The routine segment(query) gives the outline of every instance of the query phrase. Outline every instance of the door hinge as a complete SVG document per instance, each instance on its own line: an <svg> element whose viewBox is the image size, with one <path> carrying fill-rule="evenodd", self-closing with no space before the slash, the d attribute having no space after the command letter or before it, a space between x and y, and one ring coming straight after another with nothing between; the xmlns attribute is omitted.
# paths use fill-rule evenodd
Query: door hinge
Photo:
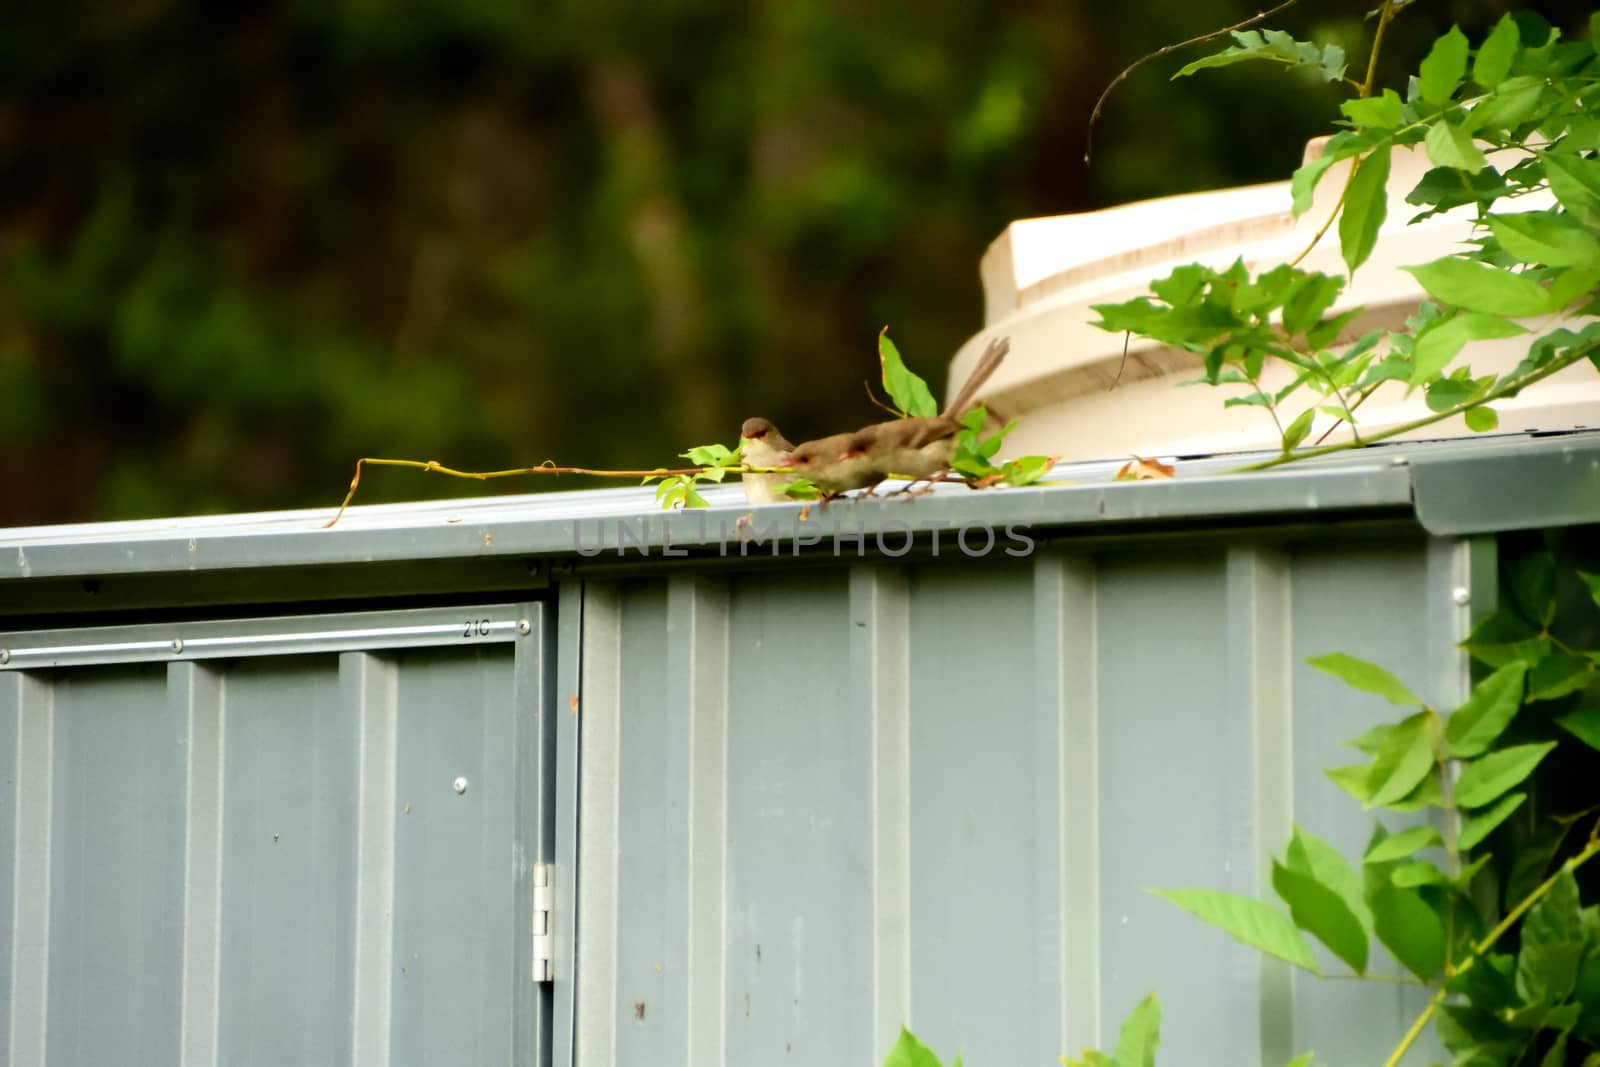
<svg viewBox="0 0 1600 1067"><path fill-rule="evenodd" d="M536 863L533 868L532 943L532 980L536 982L552 982L552 919L553 891L550 881L550 866L545 863Z"/></svg>

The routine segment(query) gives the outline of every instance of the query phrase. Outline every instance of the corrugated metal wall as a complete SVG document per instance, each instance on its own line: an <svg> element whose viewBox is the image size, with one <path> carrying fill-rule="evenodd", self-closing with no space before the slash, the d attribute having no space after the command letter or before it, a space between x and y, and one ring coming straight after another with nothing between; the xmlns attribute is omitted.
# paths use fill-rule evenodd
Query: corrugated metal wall
<svg viewBox="0 0 1600 1067"><path fill-rule="evenodd" d="M1444 707L1465 694L1467 663L1452 647L1466 631L1472 596L1493 600L1493 548L1396 527L1362 536L1241 537L1232 542L1166 538L1043 550L1027 559L882 560L717 574L645 576L584 585L580 624L568 596L563 633L581 633L581 760L568 739L560 762L578 776L576 982L557 984L556 1063L627 1065L876 1064L904 1021L945 1054L962 1049L970 1065L1047 1064L1086 1045L1113 1044L1122 1015L1152 989L1165 1004L1162 1066L1279 1063L1307 1048L1329 1063L1378 1062L1424 1002L1423 991L1388 985L1305 981L1145 892L1150 888L1200 886L1271 895L1269 854L1281 854L1294 822L1358 855L1372 822L1320 772L1354 760L1342 745L1391 711L1304 666L1307 657L1338 650L1386 663Z"/></svg>
<svg viewBox="0 0 1600 1067"><path fill-rule="evenodd" d="M1161 1066L1276 1064L1307 1048L1331 1064L1374 1062L1422 1004L1417 989L1303 980L1148 894L1148 888L1202 886L1260 894L1295 822L1355 853L1371 823L1320 771L1354 759L1339 745L1391 711L1304 666L1306 657L1337 650L1381 661L1445 708L1465 694L1467 665L1453 645L1494 598L1494 547L1487 538L1428 535L1410 514L1410 469L1378 461L1360 467L1239 479L1227 494L1204 481L936 496L919 514L956 522L1031 524L1040 547L1029 556L827 555L819 536L800 557L740 559L682 515L640 517L644 542L692 547L618 559L583 552L581 499L486 505L483 513L374 510L371 529L323 531L301 516L283 534L111 527L29 535L6 574L40 610L83 611L88 576L104 576L103 597L182 621L39 631L8 601L0 664L0 897L0 1043L8 1064L496 1064L633 1067L878 1064L902 1022L975 1067L1055 1063L1059 1053L1112 1042L1123 1015L1152 989L1166 1006ZM239 588L310 606L320 597L470 596L485 588L482 605L217 619ZM551 861L553 983L533 982L533 863ZM890 528L904 505L869 501L841 515ZM600 515L646 516L647 501L595 493Z"/></svg>
<svg viewBox="0 0 1600 1067"><path fill-rule="evenodd" d="M7 634L11 670L0 674L0 766L10 768L0 789L0 854L12 860L0 885L0 1024L11 1065L530 1064L548 1043L548 995L532 982L532 863L549 855L554 814L543 801L550 699L545 608L524 605Z"/></svg>

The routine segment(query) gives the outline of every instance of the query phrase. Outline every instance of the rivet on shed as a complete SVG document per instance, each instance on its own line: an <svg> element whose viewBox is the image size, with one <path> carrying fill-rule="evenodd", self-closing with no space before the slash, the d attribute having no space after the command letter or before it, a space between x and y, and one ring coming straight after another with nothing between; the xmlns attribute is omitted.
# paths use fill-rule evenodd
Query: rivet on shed
<svg viewBox="0 0 1600 1067"><path fill-rule="evenodd" d="M1452 593L1452 598L1454 603L1459 606L1464 606L1470 603L1470 593L1468 589L1464 587L1456 587Z"/></svg>
<svg viewBox="0 0 1600 1067"><path fill-rule="evenodd" d="M531 629L531 623L526 619L518 620L517 628L519 635L526 635L530 633Z"/></svg>
<svg viewBox="0 0 1600 1067"><path fill-rule="evenodd" d="M452 786L455 793L462 794L466 792L468 785L468 778L461 776L454 779Z"/></svg>
<svg viewBox="0 0 1600 1067"><path fill-rule="evenodd" d="M181 638L179 639L174 639L171 643L172 651L176 654L181 654L184 648L184 644Z"/></svg>
<svg viewBox="0 0 1600 1067"><path fill-rule="evenodd" d="M8 663L10 658L10 651L5 649L0 649L0 665Z"/></svg>

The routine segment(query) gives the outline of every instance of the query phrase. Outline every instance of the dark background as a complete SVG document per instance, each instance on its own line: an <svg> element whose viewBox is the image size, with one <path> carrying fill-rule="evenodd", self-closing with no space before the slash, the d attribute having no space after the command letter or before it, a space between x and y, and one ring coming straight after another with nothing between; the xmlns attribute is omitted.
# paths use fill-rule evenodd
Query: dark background
<svg viewBox="0 0 1600 1067"><path fill-rule="evenodd" d="M1197 189L1287 178L1309 137L1328 131L1343 91L1260 63L1169 82L1178 66L1226 42L1193 48L1142 67L1113 95L1097 128L1094 164L1082 163L1088 114L1101 88L1140 55L1252 15L1242 3L713 0L523 4L484 0L292 0L238 5L192 0L25 4L11 0L0 33L0 525L337 503L358 454L437 459L460 467L669 465L688 444L734 441L742 417L764 413L799 440L872 419L862 382L876 374L874 333L888 323L912 366L938 385L953 351L982 324L977 259L1008 221ZM1385 46L1380 83L1401 87L1435 35L1458 21L1476 43L1505 5L1419 2L1399 17ZM1354 76L1365 71L1368 3L1301 3L1266 25L1347 47ZM474 494L484 487L408 471L372 471L361 501ZM1583 25L1576 7L1541 11L1558 24ZM533 478L495 484L499 492L555 487Z"/></svg>

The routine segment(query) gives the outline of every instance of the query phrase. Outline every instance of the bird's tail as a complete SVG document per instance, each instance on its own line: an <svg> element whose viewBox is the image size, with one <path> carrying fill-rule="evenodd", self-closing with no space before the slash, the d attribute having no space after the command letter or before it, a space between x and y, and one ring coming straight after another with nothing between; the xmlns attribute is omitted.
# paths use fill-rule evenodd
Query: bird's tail
<svg viewBox="0 0 1600 1067"><path fill-rule="evenodd" d="M965 383L953 398L942 414L945 419L958 418L968 408L973 397L992 375L1009 352L1009 338L997 338L990 343Z"/></svg>

